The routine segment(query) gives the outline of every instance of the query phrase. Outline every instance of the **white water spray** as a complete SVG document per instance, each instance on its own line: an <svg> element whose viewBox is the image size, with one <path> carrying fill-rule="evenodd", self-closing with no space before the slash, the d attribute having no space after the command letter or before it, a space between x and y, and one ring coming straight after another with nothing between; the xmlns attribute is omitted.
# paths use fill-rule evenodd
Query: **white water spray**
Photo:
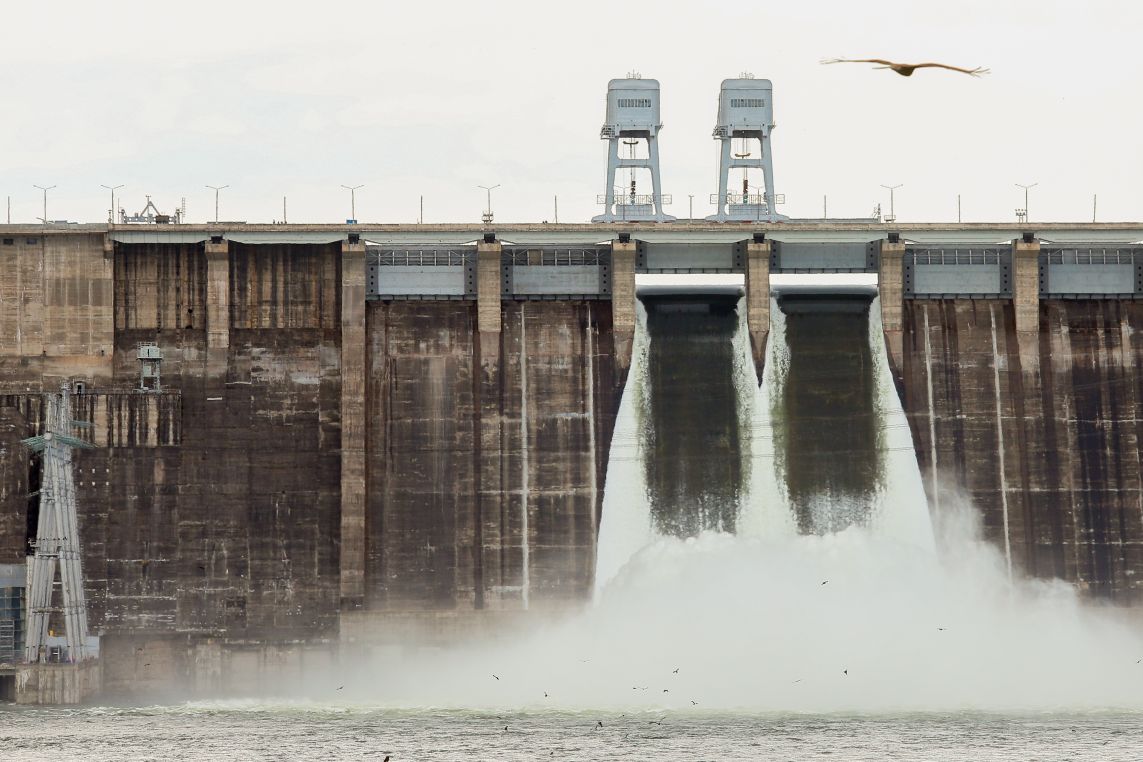
<svg viewBox="0 0 1143 762"><path fill-rule="evenodd" d="M1001 359L998 351L996 321L994 306L990 303L989 308L991 331L995 410L997 434L998 464L1002 510L1005 555L1008 577L1012 578L1012 567L1009 522L1009 509L1007 496L1006 461L1003 425L1000 379L1000 367Z"/></svg>
<svg viewBox="0 0 1143 762"><path fill-rule="evenodd" d="M789 355L785 330L785 317L774 298L770 300L770 327L763 368L763 377L760 383L752 355L747 317L747 303L745 297L738 304L739 323L734 337L735 365L744 432L742 446L749 456L749 481L745 486L738 522L738 536L759 537L790 537L796 533L794 520L788 504L788 494L777 467L773 418L781 412L775 408L782 400L773 398L772 391L779 388L779 380L784 379L789 367Z"/></svg>
<svg viewBox="0 0 1143 762"><path fill-rule="evenodd" d="M894 382L885 343L881 315L880 298L875 298L869 308L869 341L874 367L876 390L873 412L881 427L880 446L885 477L875 501L871 524L874 533L895 540L913 544L927 551L935 551L932 523L908 419L902 407Z"/></svg>
<svg viewBox="0 0 1143 762"><path fill-rule="evenodd" d="M634 554L651 542L654 536L649 498L646 490L643 460L641 429L648 417L646 408L648 336L646 311L641 301L636 300L637 311L635 332L632 343L632 358L613 433L609 457L598 540L595 582L595 596L611 582Z"/></svg>

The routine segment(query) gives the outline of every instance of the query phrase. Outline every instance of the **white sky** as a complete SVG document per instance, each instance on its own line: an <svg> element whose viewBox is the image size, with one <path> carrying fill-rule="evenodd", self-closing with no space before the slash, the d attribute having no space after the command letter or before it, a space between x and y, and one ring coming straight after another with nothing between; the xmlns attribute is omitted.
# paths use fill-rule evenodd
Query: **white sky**
<svg viewBox="0 0 1143 762"><path fill-rule="evenodd" d="M137 212L149 192L165 212L186 196L190 222L213 218L213 194L204 184L224 185L221 218L265 222L281 217L281 196L288 196L290 222L335 222L348 217L349 195L339 184L358 184L357 217L366 222L414 222L421 193L427 222L478 221L485 194L475 186L501 183L492 200L498 222L552 220L553 196L559 195L560 222L587 221L603 188L605 145L598 137L607 81L634 69L662 83L664 129L660 140L664 190L676 199L669 212L685 217L688 194L694 194L696 217L714 211L706 202L716 187L716 143L711 139L719 82L744 70L774 81L776 182L790 216L820 216L825 193L831 216L862 216L888 197L878 185L903 183L895 201L899 221L953 221L960 192L965 221L1012 220L1024 197L1012 184L1038 182L1030 201L1032 220L1091 220L1092 193L1099 193L1099 220L1143 220L1143 56L1138 53L1143 4L1126 0L960 0L940 3L918 0L703 3L662 0L627 2L311 2L21 2L1 6L0 204L10 194L13 222L30 222L41 214L39 185L59 185L49 196L50 219L106 220L107 185L123 183L124 205ZM880 57L991 66L993 75L980 79L932 70L906 78L860 65L821 66L818 59L835 56Z"/></svg>

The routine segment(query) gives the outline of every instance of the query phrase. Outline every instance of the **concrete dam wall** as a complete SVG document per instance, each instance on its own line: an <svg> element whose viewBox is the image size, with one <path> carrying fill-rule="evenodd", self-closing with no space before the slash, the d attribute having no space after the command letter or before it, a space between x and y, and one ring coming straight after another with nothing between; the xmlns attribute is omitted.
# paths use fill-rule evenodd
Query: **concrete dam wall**
<svg viewBox="0 0 1143 762"><path fill-rule="evenodd" d="M498 332L480 332L474 300L366 302L360 285L365 247L326 244L158 243L105 245L100 237L23 239L3 266L3 338L0 356L0 562L22 563L35 526L37 463L18 442L42 425L41 393L72 383L74 417L92 424L84 435L97 446L74 454L90 624L101 638L105 688L142 691L189 685L204 690L237 685L230 672L293 674L303 664L330 658L342 635L373 635L385 617L493 612L567 606L585 601L593 581L595 542L611 435L627 362L616 362L610 303L598 301L503 302ZM139 345L150 341L162 350L161 392L140 392ZM365 631L341 620L356 615Z"/></svg>
<svg viewBox="0 0 1143 762"><path fill-rule="evenodd" d="M20 235L0 242L0 564L23 562L38 516L39 461L19 443L43 426L43 395L69 383L74 413L93 448L74 453L90 623L100 635L106 688L146 691L170 685L240 689L238 674L289 675L372 643L472 637L544 612L571 610L590 601L611 441L628 370L635 323L635 271L659 255L632 241L592 242L590 256L520 248L510 255L486 240L433 274L458 293L380 298L369 292L365 245L350 237L303 243L170 235L130 243L83 231ZM1143 481L1139 453L1138 303L1125 299L968 299L918 295L902 296L904 244L881 246L881 319L931 508L966 495L1015 572L1069 580L1096 597L1137 604L1143 563ZM741 304L756 364L766 354L770 311L771 244L757 239L725 248L729 262L741 248L745 300L647 301L649 458L642 465L659 531L685 536L704 529L734 530L752 464L741 447L739 388L732 377ZM804 533L836 529L813 511L823 493L868 500L885 465L879 458L868 300L853 309L778 299L790 352L784 387L783 478ZM139 346L151 342L162 352L161 391L140 391ZM571 297L545 294L557 266L575 272L584 293ZM1036 271L1017 253L1015 281ZM401 259L409 283L421 273Z"/></svg>
<svg viewBox="0 0 1143 762"><path fill-rule="evenodd" d="M1071 581L1096 596L1134 605L1143 597L1143 475L1140 458L1143 392L1141 323L1143 308L1135 301L1044 300L1038 307L1038 331L1017 331L1013 305L999 300L933 300L906 302L903 365L903 397L931 504L966 496L981 515L986 536L1002 548L1016 572Z"/></svg>

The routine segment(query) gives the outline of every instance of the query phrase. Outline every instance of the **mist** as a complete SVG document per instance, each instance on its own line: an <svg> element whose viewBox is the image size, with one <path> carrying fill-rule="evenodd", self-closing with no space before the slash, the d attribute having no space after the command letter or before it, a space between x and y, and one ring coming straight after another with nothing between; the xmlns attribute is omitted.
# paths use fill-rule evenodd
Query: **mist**
<svg viewBox="0 0 1143 762"><path fill-rule="evenodd" d="M310 685L309 698L409 709L542 710L805 712L1028 711L1142 709L1143 641L1121 611L1084 602L1068 583L1010 579L1001 553L981 539L975 508L948 488L930 518L908 430L888 372L883 342L871 340L878 383L875 405L882 418L885 473L868 523L817 536L795 534L771 435L787 351L780 310L775 309L764 374L759 386L741 325L733 342L746 361L737 364L744 443L754 463L750 489L742 499L740 534L707 531L689 539L657 535L651 527L637 435L645 405L641 371L647 348L645 317L641 315L630 377L616 427L599 548L598 588L594 602L583 610L507 639L444 650L408 646L377 649L365 667ZM879 319L871 318L869 336L880 339Z"/></svg>

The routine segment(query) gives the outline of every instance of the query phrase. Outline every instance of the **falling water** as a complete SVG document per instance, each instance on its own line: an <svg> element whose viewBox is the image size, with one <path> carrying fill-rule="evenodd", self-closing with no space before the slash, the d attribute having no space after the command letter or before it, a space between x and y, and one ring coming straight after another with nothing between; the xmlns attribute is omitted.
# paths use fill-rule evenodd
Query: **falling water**
<svg viewBox="0 0 1143 762"><path fill-rule="evenodd" d="M597 548L595 583L596 595L611 582L634 554L651 542L654 535L651 519L651 511L644 478L641 428L646 418L645 392L647 355L649 348L646 311L641 301L637 300L636 328L632 344L632 357L614 428L608 463Z"/></svg>
<svg viewBox="0 0 1143 762"><path fill-rule="evenodd" d="M740 536L763 537L791 537L796 531L792 513L788 507L788 492L777 467L778 454L775 445L775 422L784 416L781 400L773 395L779 379L785 377L789 366L789 355L785 331L785 316L778 307L776 300L771 299L770 310L771 320L763 368L763 378L759 380L753 359L747 322L746 301L744 297L738 304L739 324L734 337L737 382L742 392L743 447L750 460L749 478L743 497L738 532Z"/></svg>
<svg viewBox="0 0 1143 762"><path fill-rule="evenodd" d="M865 521L850 523L833 532L797 534L779 433L789 429L786 389L798 350L775 308L760 388L741 329L735 337L743 439L751 463L738 534L708 530L689 538L656 533L645 480L646 366L649 348L645 313L640 309L630 372L616 427L604 495L595 603L579 615L543 626L539 631L447 651L378 653L373 668L349 679L337 696L393 707L456 707L535 711L557 709L615 711L614 721L646 725L630 711L848 711L877 712L1143 708L1136 662L1143 653L1143 640L1112 612L1090 610L1067 584L1008 579L1002 554L980 539L974 508L949 490L935 517L937 555L910 436L890 375L875 301L858 356L870 357L871 395L880 470ZM801 470L803 495L812 488L813 470Z"/></svg>
<svg viewBox="0 0 1143 762"><path fill-rule="evenodd" d="M871 303L869 325L870 353L874 360L874 375L876 387L873 410L883 432L879 442L883 467L882 487L875 500L871 526L879 535L916 545L930 551L935 549L932 523L909 423L896 390L882 328L880 301L878 297Z"/></svg>

